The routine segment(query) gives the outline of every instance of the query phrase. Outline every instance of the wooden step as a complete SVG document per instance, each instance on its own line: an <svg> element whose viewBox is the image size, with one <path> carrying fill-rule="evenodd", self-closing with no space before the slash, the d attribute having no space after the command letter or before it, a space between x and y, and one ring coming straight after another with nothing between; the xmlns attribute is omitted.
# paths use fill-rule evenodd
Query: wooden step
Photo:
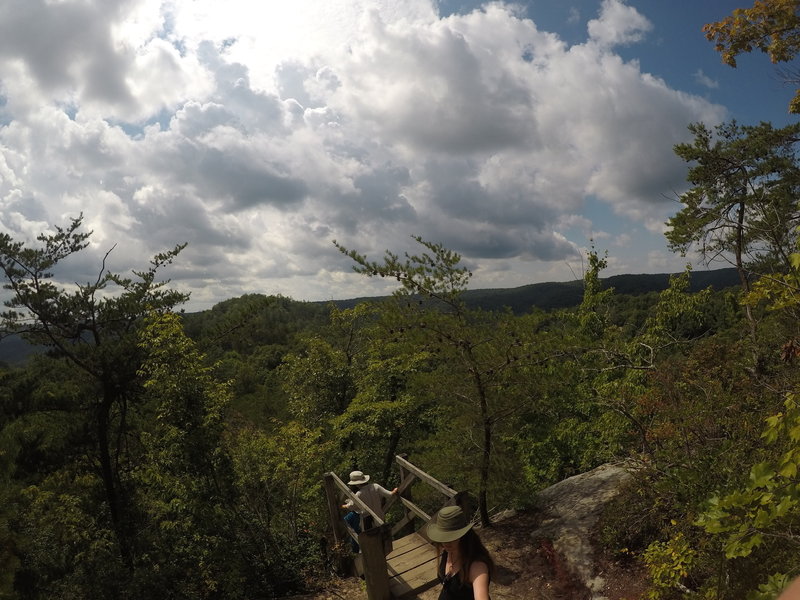
<svg viewBox="0 0 800 600"><path fill-rule="evenodd" d="M417 533L415 533L393 542L393 551L386 556L390 590L393 598L405 598L419 593L432 587L438 583L436 568L437 553L435 549L427 540Z"/></svg>

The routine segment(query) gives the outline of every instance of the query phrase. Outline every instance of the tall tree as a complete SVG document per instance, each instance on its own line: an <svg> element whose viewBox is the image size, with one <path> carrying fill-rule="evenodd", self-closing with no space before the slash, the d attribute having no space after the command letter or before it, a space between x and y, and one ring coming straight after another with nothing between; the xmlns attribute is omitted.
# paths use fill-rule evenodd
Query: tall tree
<svg viewBox="0 0 800 600"><path fill-rule="evenodd" d="M231 516L223 510L231 494L230 467L223 449L224 411L230 399L230 391L226 385L215 381L197 346L184 334L179 316L172 312L146 316L139 331L139 345L146 355L140 370L148 407L155 415L138 434L143 459L132 469L131 478L135 484L136 506L140 530L137 536L137 548L141 549L140 565L131 591L146 596L209 598L237 571L235 561L227 560L233 549L226 533L233 528Z"/></svg>
<svg viewBox="0 0 800 600"><path fill-rule="evenodd" d="M1 314L0 335L19 334L32 343L49 348L52 355L70 363L87 378L94 391L83 407L87 429L93 433L93 465L103 482L106 504L123 562L132 569L134 555L130 502L124 483L126 436L129 425L129 407L139 391L140 377L138 373L144 353L137 343L137 330L144 315L151 311L164 312L185 301L189 295L165 288L167 281L156 281L157 272L175 258L185 245L180 245L153 258L147 270L133 272L134 278L107 271L105 262L110 252L106 253L95 280L67 288L54 282L53 272L63 260L85 249L91 233L81 232L82 216L72 219L67 228L55 227L55 233L38 235L39 247L30 247L6 234L0 234L0 268L11 296L4 304L9 308Z"/></svg>
<svg viewBox="0 0 800 600"><path fill-rule="evenodd" d="M713 131L701 123L691 124L688 129L694 134L694 142L675 145L675 153L691 165L687 177L693 187L679 197L682 209L667 222L670 228L666 235L671 249L684 252L695 243L706 263L719 259L732 261L739 274L743 291L750 291L750 273L769 271L785 272L789 267L789 257L797 239L798 209L797 200L800 189L800 171L795 155L796 146L800 138L800 123L775 130L769 122L754 126L740 126L734 121L716 127ZM756 328L752 312L748 310L751 327Z"/></svg>
<svg viewBox="0 0 800 600"><path fill-rule="evenodd" d="M369 277L393 277L401 286L393 293L393 302L384 305L387 333L397 340L404 338L403 348L426 351L437 357L428 368L435 369L436 375L431 377L429 385L434 386L443 406L449 406L448 420L459 428L457 435L463 447L450 448L451 460L459 456L469 460L476 448L479 455L470 464L477 466L478 492L478 508L481 521L486 527L491 525L488 509L488 496L498 427L520 409L522 394L536 394L522 383L523 368L531 365L530 325L523 330L511 313L487 313L467 309L461 296L472 276L468 269L459 265L461 256L437 244L413 237L426 250L418 255L406 254L404 260L387 250L381 262L373 261L334 242L339 250L355 260L354 270Z"/></svg>

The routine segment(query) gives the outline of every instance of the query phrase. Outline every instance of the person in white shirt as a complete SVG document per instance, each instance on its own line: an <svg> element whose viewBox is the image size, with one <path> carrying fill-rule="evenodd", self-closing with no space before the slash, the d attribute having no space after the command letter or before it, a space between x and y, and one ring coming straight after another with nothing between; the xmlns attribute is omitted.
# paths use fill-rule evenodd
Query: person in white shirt
<svg viewBox="0 0 800 600"><path fill-rule="evenodd" d="M390 491L375 483L369 483L370 476L360 471L351 471L348 485L356 488L355 496L365 504L382 520L385 516L384 499L387 500L398 493L398 487ZM362 522L365 529L372 526L372 518L370 514L356 506L349 498L341 507L350 510L344 519L356 533L360 533ZM353 541L353 551L358 552L359 548L357 543Z"/></svg>

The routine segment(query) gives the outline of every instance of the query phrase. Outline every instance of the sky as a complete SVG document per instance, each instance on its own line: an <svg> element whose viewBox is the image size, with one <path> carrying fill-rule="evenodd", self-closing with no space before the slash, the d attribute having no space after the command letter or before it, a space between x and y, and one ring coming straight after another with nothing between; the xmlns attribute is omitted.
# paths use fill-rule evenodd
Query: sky
<svg viewBox="0 0 800 600"><path fill-rule="evenodd" d="M664 235L666 221L679 210L678 196L687 189L687 165L672 152L675 144L691 140L687 126L693 122L789 125L797 119L786 112L793 92L762 53L744 56L736 69L724 65L700 28L752 3L748 0L533 0L519 3L425 0L0 0L0 232L27 243L82 214L91 246L60 264L54 276L65 284L94 281L102 264L120 274L145 269L154 255L184 242L188 245L162 274L176 288L192 293L187 310L204 310L223 300L253 293L317 301L387 294L393 289L389 282L352 273L353 261L336 250L333 241L380 261L385 251L420 253L414 235L457 251L474 274L470 288L501 288L581 278L588 248L609 253L604 274L677 272L696 257L670 253Z"/></svg>

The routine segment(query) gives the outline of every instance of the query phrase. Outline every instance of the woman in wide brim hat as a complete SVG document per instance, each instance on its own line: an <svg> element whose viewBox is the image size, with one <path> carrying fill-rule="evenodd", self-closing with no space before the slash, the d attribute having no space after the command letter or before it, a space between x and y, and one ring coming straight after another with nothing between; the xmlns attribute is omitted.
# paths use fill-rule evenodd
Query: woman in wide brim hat
<svg viewBox="0 0 800 600"><path fill-rule="evenodd" d="M443 586L438 600L489 600L489 585L494 565L493 560L459 506L449 506L440 510L428 524L426 530L427 536L439 550L438 575Z"/></svg>

